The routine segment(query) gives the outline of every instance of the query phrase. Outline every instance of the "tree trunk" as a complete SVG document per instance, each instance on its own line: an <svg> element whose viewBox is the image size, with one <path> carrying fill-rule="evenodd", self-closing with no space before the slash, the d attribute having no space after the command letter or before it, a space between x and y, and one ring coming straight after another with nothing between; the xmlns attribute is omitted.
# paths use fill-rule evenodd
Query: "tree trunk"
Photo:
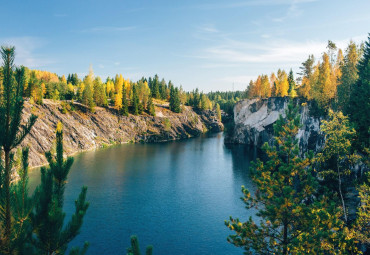
<svg viewBox="0 0 370 255"><path fill-rule="evenodd" d="M342 204L343 208L344 218L346 223L348 223L347 215L346 212L346 208L345 203L342 192L341 181L341 176L340 174L338 162L337 163L337 167L338 179L339 191Z"/></svg>
<svg viewBox="0 0 370 255"><path fill-rule="evenodd" d="M284 220L283 231L283 254L286 255L288 254L287 243L288 245L288 223L287 225L286 220Z"/></svg>
<svg viewBox="0 0 370 255"><path fill-rule="evenodd" d="M10 245L11 225L11 221L10 200L10 152L9 150L5 150L5 179L4 183L5 195L6 202L5 207L6 212L5 213L5 247L8 252L10 252Z"/></svg>

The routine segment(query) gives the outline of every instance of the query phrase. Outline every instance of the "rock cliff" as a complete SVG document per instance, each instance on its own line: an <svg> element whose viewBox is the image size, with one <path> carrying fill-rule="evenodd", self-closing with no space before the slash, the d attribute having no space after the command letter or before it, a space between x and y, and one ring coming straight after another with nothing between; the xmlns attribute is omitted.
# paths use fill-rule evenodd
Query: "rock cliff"
<svg viewBox="0 0 370 255"><path fill-rule="evenodd" d="M49 100L44 100L44 105L36 105L25 102L23 118L27 119L31 113L38 115L38 119L31 132L22 143L22 147L28 145L30 148L30 153L29 162L31 167L39 166L47 163L44 153L55 146L55 129L58 122L62 122L64 127L64 148L67 155L82 151L120 143L137 142L161 142L192 137L197 136L207 131L219 131L223 130L223 126L221 122L217 120L216 114L211 111L199 112L196 113L191 107L183 107L183 112L178 114L172 112L164 106L156 106L156 118L145 114L138 116L130 115L127 117L118 115L115 110L111 108L107 109L106 108L96 107L94 113L89 112L83 105L76 103L71 103L74 110L66 113L62 113L62 107L60 103Z"/></svg>
<svg viewBox="0 0 370 255"><path fill-rule="evenodd" d="M285 110L289 102L289 97L271 97L273 98L244 100L238 102L234 108L234 128L228 132L225 138L225 143L234 143L247 144L259 147L266 142L273 144L273 125L279 117L279 115L285 116ZM301 103L298 99L294 99L294 103L300 105L301 122L302 126L297 135L298 140L299 138L300 151L303 153L309 150L318 151L323 145L324 139L322 134L320 134L320 119L310 116L307 103Z"/></svg>

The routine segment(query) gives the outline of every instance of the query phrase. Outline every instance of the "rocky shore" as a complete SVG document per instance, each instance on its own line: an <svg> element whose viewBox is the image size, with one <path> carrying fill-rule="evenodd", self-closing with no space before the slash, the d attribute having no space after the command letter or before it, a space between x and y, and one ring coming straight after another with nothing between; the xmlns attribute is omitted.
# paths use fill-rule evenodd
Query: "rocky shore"
<svg viewBox="0 0 370 255"><path fill-rule="evenodd" d="M95 112L90 112L82 105L76 102L70 103L73 110L63 113L61 102L49 100L44 100L43 105L38 105L25 102L23 117L25 121L32 113L38 115L38 119L31 132L22 143L22 146L29 146L30 150L29 163L31 167L41 166L47 163L44 153L55 148L55 129L58 122L62 122L64 127L64 148L66 155L71 155L78 152L104 147L115 144L126 143L145 142L162 142L198 136L208 131L215 132L223 131L223 125L216 117L215 113L211 111L199 111L195 112L191 107L183 106L183 113L173 113L166 106L160 105L156 105L156 117L145 114L139 116L129 115L128 117L120 116L114 108L107 108L95 107Z"/></svg>

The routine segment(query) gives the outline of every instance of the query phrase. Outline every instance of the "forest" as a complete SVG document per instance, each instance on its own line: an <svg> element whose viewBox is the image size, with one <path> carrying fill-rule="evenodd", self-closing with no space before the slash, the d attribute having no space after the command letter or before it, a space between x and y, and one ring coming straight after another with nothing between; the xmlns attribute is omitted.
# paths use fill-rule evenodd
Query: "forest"
<svg viewBox="0 0 370 255"><path fill-rule="evenodd" d="M255 81L251 81L246 91L202 93L198 89L188 92L156 76L133 82L119 74L104 81L99 77L95 77L91 67L88 75L81 79L75 74L59 76L49 72L14 66L15 47L1 47L3 64L0 71L0 144L1 148L0 163L0 254L66 254L69 244L79 233L89 204L86 200L87 187L83 187L75 203L75 212L67 224L63 210L65 186L74 158L63 156L63 125L59 123L56 129L56 153L49 152L45 154L49 164L41 169L41 183L32 195L28 193L28 147L22 148L22 156L17 163L13 152L29 133L38 118L32 114L26 123L21 122L24 99L34 104L43 104L43 99L62 100L63 112L73 111L73 100L83 104L89 111L94 112L95 107L111 107L121 116L145 114L155 116L155 104L167 104L171 111L179 113L185 105L201 110L215 110L220 120L222 110L230 115L236 102L245 98L289 97L301 99L300 103L312 102L310 112L322 119L321 130L325 135L325 144L321 151L315 154L311 152L301 158L296 137L300 125L297 105L290 103L286 111L286 118L280 117L274 126L275 146L264 145L263 149L267 156L267 160L257 160L251 169L253 181L258 189L254 196L243 186L243 200L247 208L257 207L259 223L251 218L245 222L233 217L224 223L234 233L227 238L229 242L244 249L245 254L359 254L370 250L370 199L369 149L370 45L370 35L367 42L360 45L350 42L344 52L332 42L328 42L327 50L318 61L311 55L302 64L298 79L294 78L293 71L278 70L276 74L258 76ZM350 190L355 190L359 201L355 217L350 217L347 202L344 198ZM128 254L139 254L137 237L132 237ZM81 247L70 248L69 254L86 254L88 243ZM18 182L12 182L12 170L17 170L19 178ZM357 175L352 171L356 166L366 170ZM148 246L146 254L152 254L153 247Z"/></svg>

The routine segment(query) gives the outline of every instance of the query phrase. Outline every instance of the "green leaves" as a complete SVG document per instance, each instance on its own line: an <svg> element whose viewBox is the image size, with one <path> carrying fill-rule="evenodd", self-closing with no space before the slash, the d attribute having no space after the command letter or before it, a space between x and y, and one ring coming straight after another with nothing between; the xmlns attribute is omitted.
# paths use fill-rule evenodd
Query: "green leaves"
<svg viewBox="0 0 370 255"><path fill-rule="evenodd" d="M232 217L224 224L236 234L228 236L228 241L238 247L244 248L246 254L342 254L341 246L350 245L344 238L343 223L340 219L340 211L333 203L329 203L328 199L325 195L318 193L318 181L313 175L312 165L314 161L312 153L307 154L305 158L300 158L296 136L300 125L300 118L298 114L298 108L291 102L287 107L285 119L281 115L274 126L276 145L272 147L266 143L262 149L266 152L268 160L264 162L257 160L251 170L252 178L257 190L254 197L249 193L248 189L242 186L243 199L247 209L254 207L258 209L258 224L251 218L244 223Z"/></svg>

